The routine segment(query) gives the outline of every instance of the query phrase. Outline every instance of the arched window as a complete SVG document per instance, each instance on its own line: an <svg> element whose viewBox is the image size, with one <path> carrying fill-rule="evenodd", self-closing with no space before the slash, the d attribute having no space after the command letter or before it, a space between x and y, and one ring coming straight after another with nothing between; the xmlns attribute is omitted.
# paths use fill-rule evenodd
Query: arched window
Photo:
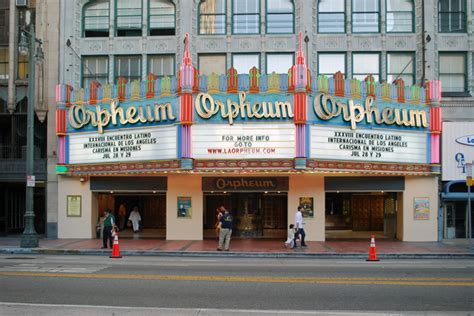
<svg viewBox="0 0 474 316"><path fill-rule="evenodd" d="M233 26L232 30L233 34L260 34L260 0L233 0L232 3L233 20L232 24Z"/></svg>
<svg viewBox="0 0 474 316"><path fill-rule="evenodd" d="M345 33L345 0L320 0L318 6L318 33Z"/></svg>
<svg viewBox="0 0 474 316"><path fill-rule="evenodd" d="M352 0L352 29L353 33L374 33L379 32L379 0Z"/></svg>
<svg viewBox="0 0 474 316"><path fill-rule="evenodd" d="M267 22L266 33L271 34L275 34L294 33L294 6L292 0L267 0Z"/></svg>
<svg viewBox="0 0 474 316"><path fill-rule="evenodd" d="M149 0L149 35L154 36L175 35L175 7L173 3L168 0Z"/></svg>
<svg viewBox="0 0 474 316"><path fill-rule="evenodd" d="M200 2L199 9L199 34L226 34L226 0L205 0Z"/></svg>
<svg viewBox="0 0 474 316"><path fill-rule="evenodd" d="M116 36L142 36L142 1L116 0Z"/></svg>
<svg viewBox="0 0 474 316"><path fill-rule="evenodd" d="M109 37L109 0L97 0L90 2L83 7L83 37Z"/></svg>
<svg viewBox="0 0 474 316"><path fill-rule="evenodd" d="M387 26L387 32L414 32L414 7L413 0L387 0L387 10L386 14Z"/></svg>
<svg viewBox="0 0 474 316"><path fill-rule="evenodd" d="M466 32L466 0L440 0L438 3L439 32L444 33L459 33Z"/></svg>

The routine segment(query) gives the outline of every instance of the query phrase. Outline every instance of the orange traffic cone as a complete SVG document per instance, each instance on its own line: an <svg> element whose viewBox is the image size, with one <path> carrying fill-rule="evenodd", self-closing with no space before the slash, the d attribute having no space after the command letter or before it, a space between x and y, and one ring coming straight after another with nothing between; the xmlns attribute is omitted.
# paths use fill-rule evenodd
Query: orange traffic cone
<svg viewBox="0 0 474 316"><path fill-rule="evenodd" d="M369 250L369 256L367 260L365 261L379 261L379 259L377 259L376 254L375 237L373 234L371 237L371 242Z"/></svg>
<svg viewBox="0 0 474 316"><path fill-rule="evenodd" d="M112 251L112 256L111 254L110 258L122 258L122 257L120 253L118 237L118 233L115 231L113 246Z"/></svg>

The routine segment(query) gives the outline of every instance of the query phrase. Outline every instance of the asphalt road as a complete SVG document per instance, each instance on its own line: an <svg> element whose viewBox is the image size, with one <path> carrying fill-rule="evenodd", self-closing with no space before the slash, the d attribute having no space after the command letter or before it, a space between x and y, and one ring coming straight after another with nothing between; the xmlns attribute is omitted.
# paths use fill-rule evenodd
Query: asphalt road
<svg viewBox="0 0 474 316"><path fill-rule="evenodd" d="M0 311L7 311L8 303L25 303L34 305L13 305L23 311L38 304L79 305L89 308L97 306L155 308L167 308L179 315L178 308L191 310L210 309L217 311L243 310L256 312L271 311L282 311L292 315L299 311L388 311L422 311L433 312L474 311L474 260L390 260L375 262L345 260L238 258L129 257L120 259L88 256L46 256L2 255L0 259Z"/></svg>

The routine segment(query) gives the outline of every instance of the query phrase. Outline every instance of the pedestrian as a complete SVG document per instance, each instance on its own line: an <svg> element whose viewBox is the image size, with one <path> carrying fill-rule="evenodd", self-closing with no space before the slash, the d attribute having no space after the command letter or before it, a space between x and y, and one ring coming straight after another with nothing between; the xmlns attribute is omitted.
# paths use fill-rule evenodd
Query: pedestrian
<svg viewBox="0 0 474 316"><path fill-rule="evenodd" d="M295 225L296 231L294 240L295 244L295 248L297 247L296 242L299 239L301 239L301 247L307 247L306 243L305 242L305 232L303 226L303 218L302 213L303 207L299 205L296 213L295 216Z"/></svg>
<svg viewBox="0 0 474 316"><path fill-rule="evenodd" d="M224 213L224 209L226 209L222 206L221 206L217 208L216 213L216 221L215 225L216 235L218 239L220 234L221 225L220 221Z"/></svg>
<svg viewBox="0 0 474 316"><path fill-rule="evenodd" d="M111 213L110 209L106 208L105 210L104 208L104 215L102 224L103 226L103 237L102 242L103 240L103 245L102 249L106 249L107 247L107 240L109 241L109 245L111 249L113 245L113 239L112 232L114 228L115 222L114 216Z"/></svg>
<svg viewBox="0 0 474 316"><path fill-rule="evenodd" d="M230 242L232 233L232 223L233 219L231 214L230 214L228 210L223 207L220 208L224 210L224 213L220 219L220 225L219 242L217 250L220 251L224 250L225 251L229 251Z"/></svg>
<svg viewBox="0 0 474 316"><path fill-rule="evenodd" d="M290 224L289 227L288 232L287 239L284 243L284 247L288 247L292 249L296 247L295 234L296 232L294 224Z"/></svg>
<svg viewBox="0 0 474 316"><path fill-rule="evenodd" d="M132 224L134 233L138 232L140 228L141 216L138 210L138 207L136 206L132 209L134 210L130 213L129 220Z"/></svg>
<svg viewBox="0 0 474 316"><path fill-rule="evenodd" d="M126 217L127 211L125 206L123 202L122 204L120 204L118 213L119 219L119 226L120 230L123 230L125 227Z"/></svg>

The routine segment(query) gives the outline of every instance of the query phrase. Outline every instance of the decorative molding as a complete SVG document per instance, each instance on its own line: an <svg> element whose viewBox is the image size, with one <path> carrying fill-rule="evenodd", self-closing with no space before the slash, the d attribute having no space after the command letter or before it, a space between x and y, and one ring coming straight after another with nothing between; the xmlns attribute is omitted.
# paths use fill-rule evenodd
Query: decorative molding
<svg viewBox="0 0 474 316"><path fill-rule="evenodd" d="M145 173L157 171L178 170L181 166L180 160L170 160L168 161L155 161L143 162L123 163L101 164L73 165L67 165L67 175L77 175L81 174L94 175L117 174L138 173Z"/></svg>
<svg viewBox="0 0 474 316"><path fill-rule="evenodd" d="M333 161L319 161L312 159L307 159L307 167L320 171L346 171L366 173L393 173L400 174L398 173L409 174L431 174L431 166L427 164L414 165L412 164L388 164L384 163L362 162Z"/></svg>
<svg viewBox="0 0 474 316"><path fill-rule="evenodd" d="M283 160L195 160L194 165L196 170L208 169L217 170L225 169L230 170L240 170L244 169L247 170L270 169L274 169L289 170L293 169L294 165L294 160L285 159Z"/></svg>

